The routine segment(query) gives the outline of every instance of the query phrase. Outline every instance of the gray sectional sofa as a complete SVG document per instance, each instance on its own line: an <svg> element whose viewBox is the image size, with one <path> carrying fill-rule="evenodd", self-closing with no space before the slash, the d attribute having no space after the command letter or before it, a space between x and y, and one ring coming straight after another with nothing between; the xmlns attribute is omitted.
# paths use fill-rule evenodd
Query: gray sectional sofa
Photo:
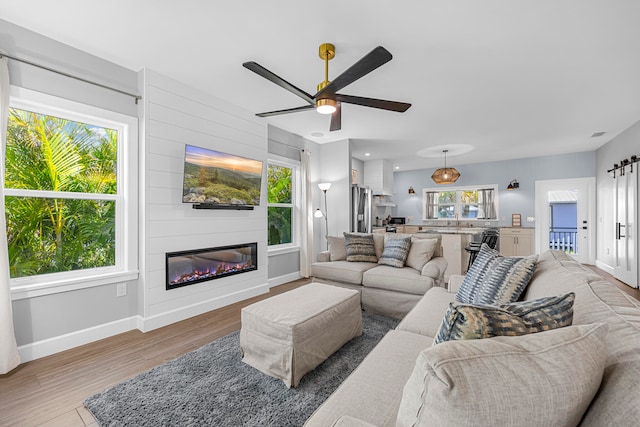
<svg viewBox="0 0 640 427"><path fill-rule="evenodd" d="M321 252L311 267L311 274L316 282L332 284L358 290L361 294L361 300L363 308L368 311L396 318L401 318L405 316L430 288L444 286L444 273L447 267L447 261L442 255L441 236L437 234L429 234L423 233L415 235L388 233L384 234L373 234L376 253L379 259L383 251L385 239L408 237L414 239L436 239L435 249L428 262L418 269L407 266L400 268L369 262L351 262L346 260L344 236L329 236L329 250Z"/></svg>
<svg viewBox="0 0 640 427"><path fill-rule="evenodd" d="M539 257L537 268L523 296L527 300L573 292L575 296L572 326L523 336L451 341L432 345L449 303L453 301L461 276L455 276L449 281L450 289L431 287L394 330L390 330L359 366L315 412L306 422L305 426L403 426L407 425L452 426L512 425L525 426L555 425L608 426L636 426L640 420L640 303L560 251L547 251Z"/></svg>

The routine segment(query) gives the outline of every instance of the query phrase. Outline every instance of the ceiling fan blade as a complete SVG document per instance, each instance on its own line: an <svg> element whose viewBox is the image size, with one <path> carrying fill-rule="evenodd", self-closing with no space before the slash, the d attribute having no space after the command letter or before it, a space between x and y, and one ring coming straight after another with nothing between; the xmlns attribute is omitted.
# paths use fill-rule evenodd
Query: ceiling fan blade
<svg viewBox="0 0 640 427"><path fill-rule="evenodd" d="M283 79L260 65L252 61L243 63L243 66L248 69L270 81L305 100L310 104L315 104L313 97L309 94Z"/></svg>
<svg viewBox="0 0 640 427"><path fill-rule="evenodd" d="M353 104L369 107L399 112L405 112L412 104L393 101L384 100L369 98L339 94L335 94L335 99L338 101Z"/></svg>
<svg viewBox="0 0 640 427"><path fill-rule="evenodd" d="M383 46L378 46L341 74L332 81L314 96L315 99L322 99L323 95L333 95L338 91L379 67L392 59L392 55Z"/></svg>
<svg viewBox="0 0 640 427"><path fill-rule="evenodd" d="M331 131L337 131L341 129L341 106L340 102L336 102L336 111L331 115L330 130Z"/></svg>
<svg viewBox="0 0 640 427"><path fill-rule="evenodd" d="M315 109L315 105L306 105L304 106L303 106L287 109L273 111L261 113L256 114L256 116L261 117L268 117L272 116L285 114L298 112L302 111Z"/></svg>

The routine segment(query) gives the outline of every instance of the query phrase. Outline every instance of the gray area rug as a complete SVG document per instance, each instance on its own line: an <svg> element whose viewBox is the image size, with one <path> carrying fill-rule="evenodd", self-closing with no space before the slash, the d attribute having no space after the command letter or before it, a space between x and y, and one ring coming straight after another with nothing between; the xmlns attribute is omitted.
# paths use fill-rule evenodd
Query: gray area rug
<svg viewBox="0 0 640 427"><path fill-rule="evenodd" d="M239 347L239 332L235 332L91 397L85 400L84 404L101 426L301 426L314 411L359 364L385 334L397 325L397 320L363 312L363 335L350 341L314 370L303 377L298 387L288 389L281 380L274 379L241 362Z"/></svg>

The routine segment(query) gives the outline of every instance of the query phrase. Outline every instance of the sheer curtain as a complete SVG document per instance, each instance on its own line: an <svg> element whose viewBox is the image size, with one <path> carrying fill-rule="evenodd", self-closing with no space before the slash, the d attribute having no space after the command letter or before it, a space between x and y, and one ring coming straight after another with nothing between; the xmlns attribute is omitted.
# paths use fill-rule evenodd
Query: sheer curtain
<svg viewBox="0 0 640 427"><path fill-rule="evenodd" d="M313 244L313 221L312 212L313 212L311 187L310 164L311 157L308 150L302 150L300 154L301 156L301 181L302 185L301 198L301 211L300 213L301 227L300 262L300 273L302 277L308 278L310 275L310 267L312 262Z"/></svg>
<svg viewBox="0 0 640 427"><path fill-rule="evenodd" d="M438 219L438 202L437 198L438 196L438 192L426 192L426 219Z"/></svg>
<svg viewBox="0 0 640 427"><path fill-rule="evenodd" d="M495 208L495 199L494 195L495 191L492 189L482 189L477 192L479 192L480 206L479 205L480 211L478 217L486 219L497 219L497 214Z"/></svg>
<svg viewBox="0 0 640 427"><path fill-rule="evenodd" d="M0 216L0 375L9 372L20 363L14 331L10 293L8 252L6 232L6 221L4 213L4 168L9 102L9 75L7 58L3 56L0 60L0 182L0 205L2 212Z"/></svg>

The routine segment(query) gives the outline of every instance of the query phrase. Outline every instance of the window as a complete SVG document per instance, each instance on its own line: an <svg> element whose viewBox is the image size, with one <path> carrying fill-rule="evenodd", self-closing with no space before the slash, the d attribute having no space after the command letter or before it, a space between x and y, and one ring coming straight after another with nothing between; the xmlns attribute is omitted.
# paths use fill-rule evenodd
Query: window
<svg viewBox="0 0 640 427"><path fill-rule="evenodd" d="M127 204L126 195L132 196L138 181L126 171L135 155L123 155L130 150L137 150L133 143L137 129L133 118L17 88L13 88L9 111L5 157L5 208L11 284L58 283L117 273L136 267L137 248L130 243L137 241L137 227L125 223L125 215L137 223L135 215L135 202ZM126 121L116 122L113 117ZM135 234L126 233L125 228Z"/></svg>
<svg viewBox="0 0 640 427"><path fill-rule="evenodd" d="M296 221L295 217L296 207L296 191L297 187L296 182L298 175L298 165L292 161L270 159L268 163L268 245L273 248L277 246L291 246L296 243L295 234Z"/></svg>
<svg viewBox="0 0 640 427"><path fill-rule="evenodd" d="M425 189L423 194L424 204L424 212L423 219L462 219L466 220L475 219L497 219L497 210L495 206L495 194L497 190L497 185L492 188L452 188L445 191L438 191L434 189Z"/></svg>

